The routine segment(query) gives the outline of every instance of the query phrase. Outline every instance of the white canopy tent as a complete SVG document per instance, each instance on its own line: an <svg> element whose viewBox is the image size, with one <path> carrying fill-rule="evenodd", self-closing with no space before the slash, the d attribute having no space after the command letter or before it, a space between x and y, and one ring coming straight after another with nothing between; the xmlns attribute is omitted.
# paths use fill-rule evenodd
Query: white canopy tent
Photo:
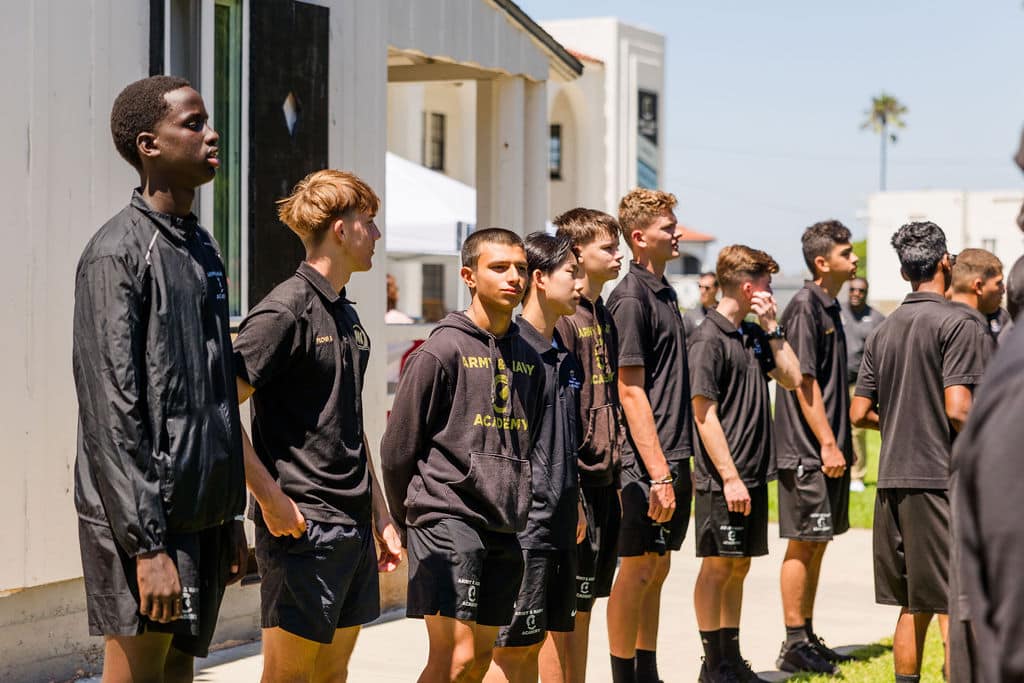
<svg viewBox="0 0 1024 683"><path fill-rule="evenodd" d="M463 239L471 232L476 221L476 190L472 187L388 151L386 158L385 229L387 253L398 255L458 255Z"/></svg>

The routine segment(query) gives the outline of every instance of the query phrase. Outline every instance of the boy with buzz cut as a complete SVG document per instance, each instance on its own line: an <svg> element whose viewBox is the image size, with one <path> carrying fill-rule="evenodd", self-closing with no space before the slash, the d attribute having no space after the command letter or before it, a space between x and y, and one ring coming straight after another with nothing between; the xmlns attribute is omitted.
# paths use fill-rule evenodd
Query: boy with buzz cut
<svg viewBox="0 0 1024 683"><path fill-rule="evenodd" d="M992 321L998 320L1001 310L1001 302L1006 291L1003 273L1003 265L997 256L983 249L967 248L958 253L953 265L951 285L947 294L952 302L964 305L984 317L994 340L998 340L1003 325L992 326Z"/></svg>
<svg viewBox="0 0 1024 683"><path fill-rule="evenodd" d="M579 304L573 314L561 318L555 326L566 346L583 368L580 409L583 438L578 451L578 464L583 508L586 519L586 537L577 545L576 619L574 632L552 634L556 646L566 652L566 683L581 683L585 680L591 611L597 598L609 597L616 568L621 508L619 497L619 474L624 431L617 389L617 340L613 321L601 297L603 286L618 277L622 258L619 243L620 230L616 220L605 212L576 207L554 219L558 235L571 239L581 268L582 290Z"/></svg>
<svg viewBox="0 0 1024 683"><path fill-rule="evenodd" d="M313 172L296 185L289 197L279 201L278 218L301 239L307 253L295 274L274 288L242 321L235 343L235 365L240 402L253 397L253 439L244 438L247 483L254 496L255 547L261 580L263 681L343 680L361 626L379 617L378 569L389 571L400 562L401 541L391 523L383 493L374 476L363 429L362 381L370 353L370 341L345 290L353 273L370 270L375 242L382 236L374 222L380 199L366 183L351 173L329 169ZM380 561L375 558L374 537L381 545Z"/></svg>
<svg viewBox="0 0 1024 683"><path fill-rule="evenodd" d="M691 495L690 462L692 455L692 429L685 333L676 294L663 275L668 261L679 257L678 242L682 235L674 213L676 198L667 192L638 188L625 195L619 205L619 223L634 255L627 274L609 296L608 307L618 332L618 392L629 434L623 449L621 478L623 514L619 537L619 554L622 559L607 608L613 683L658 683L656 654L661 592L670 567L670 551L679 550L686 532Z"/></svg>
<svg viewBox="0 0 1024 683"><path fill-rule="evenodd" d="M576 546L585 530L585 519L581 509L576 458L580 438L579 399L583 373L576 359L567 350L555 328L557 320L576 311L582 285L578 277L578 262L569 239L538 232L527 236L525 243L528 264L527 287L521 315L516 319L520 335L541 357L545 376L544 411L531 457L532 501L526 529L519 534L525 568L512 622L500 629L486 681L494 683L528 683L566 680L566 653L561 641L552 641L550 634L572 632L576 610Z"/></svg>
<svg viewBox="0 0 1024 683"><path fill-rule="evenodd" d="M850 467L853 462L853 446L849 415L849 397L846 338L837 296L843 285L856 277L858 258L853 252L849 230L837 220L826 220L807 227L802 236L803 257L812 276L794 296L780 319L800 363L801 380L799 390L777 397L775 415L780 536L789 540L781 571L781 590L786 637L776 665L786 672L836 673L838 664L852 659L827 647L813 631L813 612L822 561L828 542L849 530Z"/></svg>
<svg viewBox="0 0 1024 683"><path fill-rule="evenodd" d="M932 222L913 222L900 227L891 240L900 262L902 276L910 282L913 291L867 340L856 390L850 408L853 424L882 431L873 535L876 603L902 607L892 641L896 683L918 682L927 627L936 613L944 642L948 627L950 539L950 453L955 435L962 430L991 350L991 333L973 314L947 302L943 295L950 285L952 264L943 231Z"/></svg>
<svg viewBox="0 0 1024 683"><path fill-rule="evenodd" d="M79 408L79 437L75 471L75 494L90 634L105 636L104 682L152 681L184 682L193 680L193 657L207 655L226 584L242 578L248 553L241 521L245 498L240 422L231 359L227 289L219 247L190 211L197 187L213 179L218 167L218 134L211 128L202 97L183 79L159 75L131 83L116 97L109 122L116 149L140 174L130 203L96 232L84 249L76 270L72 361Z"/></svg>
<svg viewBox="0 0 1024 683"><path fill-rule="evenodd" d="M521 335L511 316L523 298L528 266L522 238L507 229L491 228L472 233L463 244L461 278L472 293L468 310L449 314L406 361L381 447L384 484L393 518L404 535L409 565L407 616L425 619L430 644L428 660L420 682L481 681L488 669L498 628L511 623L525 566L517 534L525 530L531 503L531 455L545 411L543 359Z"/></svg>
<svg viewBox="0 0 1024 683"><path fill-rule="evenodd" d="M695 612L705 657L698 679L703 683L764 680L755 675L741 655L739 630L744 582L752 557L767 555L768 492L767 483L774 448L768 382L774 378L784 390L791 391L800 384L800 366L776 317L777 307L771 290L771 277L779 267L767 253L737 244L720 251L716 270L722 293L721 301L712 309L690 342L691 394L698 439L695 444L695 541L697 556L703 558L694 589ZM744 320L751 312L758 317L756 323Z"/></svg>

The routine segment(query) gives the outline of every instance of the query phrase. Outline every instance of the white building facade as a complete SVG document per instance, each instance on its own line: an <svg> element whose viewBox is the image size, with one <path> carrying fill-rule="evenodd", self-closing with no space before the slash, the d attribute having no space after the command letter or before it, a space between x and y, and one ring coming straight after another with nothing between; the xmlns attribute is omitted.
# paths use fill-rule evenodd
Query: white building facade
<svg viewBox="0 0 1024 683"><path fill-rule="evenodd" d="M581 63L508 0L130 0L98 0L86 3L39 0L0 4L0 21L7 29L0 53L11 68L0 121L5 154L0 161L0 180L8 190L0 275L10 333L0 369L7 380L0 394L0 454L5 474L0 488L0 648L0 681L66 680L78 669L97 670L101 640L88 637L73 496L77 409L71 371L71 331L75 265L83 247L95 230L127 203L138 176L115 152L109 133L109 111L115 96L126 84L153 73L187 76L203 95L221 139L222 166L216 182L202 188L195 210L223 247L231 288L228 301L238 317L294 270L303 252L296 238L275 220L274 203L304 174L326 166L355 171L387 200L385 177L390 83L460 81L473 84L475 111L459 125L473 132L458 161L476 188L476 223L511 226L542 225L547 215L548 79L578 77ZM379 443L386 419L385 265L379 251L375 269L355 277L348 288L375 347L365 379L365 426L371 446ZM258 587L231 587L216 640L253 637L258 631ZM388 240L386 209L379 221Z"/></svg>
<svg viewBox="0 0 1024 683"><path fill-rule="evenodd" d="M914 221L932 221L944 230L950 253L956 253L966 248L983 248L999 256L1006 272L1024 252L1024 238L1015 221L1024 198L1024 191L1016 189L979 191L933 190L872 193L868 200L867 254L871 304L885 311L895 308L910 291L909 283L901 278L898 259L890 243L893 233L903 224Z"/></svg>

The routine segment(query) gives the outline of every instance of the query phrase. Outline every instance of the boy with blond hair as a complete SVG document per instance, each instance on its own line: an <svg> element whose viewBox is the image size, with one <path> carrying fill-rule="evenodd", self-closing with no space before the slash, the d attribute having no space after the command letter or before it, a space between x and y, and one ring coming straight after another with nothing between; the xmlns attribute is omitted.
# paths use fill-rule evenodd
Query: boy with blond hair
<svg viewBox="0 0 1024 683"><path fill-rule="evenodd" d="M383 493L374 476L363 428L362 382L370 351L370 341L344 289L353 273L371 269L375 241L381 236L373 220L380 200L367 184L351 173L327 169L307 175L279 205L279 219L301 238L307 254L294 275L273 289L242 321L234 347L239 401L254 397L253 439L243 438L247 484L256 502L251 511L256 527L256 555L261 576L264 681L344 680L360 626L379 617L378 570L392 571L400 560L401 540L391 523ZM374 538L382 546L379 561L375 556Z"/></svg>
<svg viewBox="0 0 1024 683"><path fill-rule="evenodd" d="M637 188L622 198L619 209L619 223L634 255L627 274L608 298L608 307L618 332L618 392L629 434L622 453L622 522L619 538L620 568L607 606L613 683L658 683L656 653L661 591L670 567L670 552L679 549L685 536L691 492L692 427L685 333L676 294L663 275L668 261L679 257L678 242L682 235L674 214L675 196L665 192Z"/></svg>

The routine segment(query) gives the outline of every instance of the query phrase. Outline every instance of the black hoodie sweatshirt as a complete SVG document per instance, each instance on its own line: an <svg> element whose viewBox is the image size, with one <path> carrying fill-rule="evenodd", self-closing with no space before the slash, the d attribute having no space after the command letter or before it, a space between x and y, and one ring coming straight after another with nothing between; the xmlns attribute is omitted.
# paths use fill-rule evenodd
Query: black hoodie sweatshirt
<svg viewBox="0 0 1024 683"><path fill-rule="evenodd" d="M404 533L407 526L423 526L447 518L458 518L478 528L510 534L525 529L531 501L531 473L530 456L543 415L545 374L539 354L520 337L515 323L500 339L475 325L464 313L455 312L442 319L427 341L409 356L398 385L391 414L381 444L382 478L393 520Z"/></svg>

